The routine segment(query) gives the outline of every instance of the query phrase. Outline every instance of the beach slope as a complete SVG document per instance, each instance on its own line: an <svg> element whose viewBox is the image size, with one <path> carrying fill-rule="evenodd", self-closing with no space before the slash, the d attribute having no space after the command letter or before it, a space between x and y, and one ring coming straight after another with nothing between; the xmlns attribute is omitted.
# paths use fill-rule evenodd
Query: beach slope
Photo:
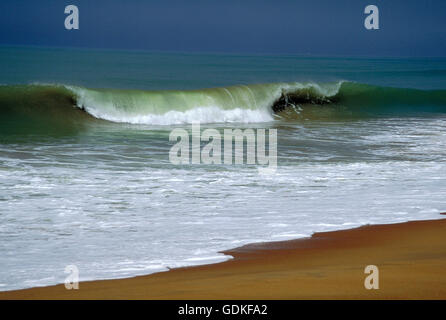
<svg viewBox="0 0 446 320"><path fill-rule="evenodd" d="M216 264L176 269L146 276L125 279L81 282L78 290L67 290L61 285L5 292L0 292L0 299L446 299L446 219L421 221L384 225L371 225L354 229L314 234L311 238L298 240L247 245L225 252L235 258L225 262ZM367 290L364 286L364 281L368 274L363 273L367 265L376 265L379 270L379 290Z"/></svg>

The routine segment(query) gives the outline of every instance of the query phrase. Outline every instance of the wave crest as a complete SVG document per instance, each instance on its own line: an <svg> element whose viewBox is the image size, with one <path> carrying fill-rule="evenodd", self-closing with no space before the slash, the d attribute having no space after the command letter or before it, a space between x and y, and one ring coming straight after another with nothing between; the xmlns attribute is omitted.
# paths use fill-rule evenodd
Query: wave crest
<svg viewBox="0 0 446 320"><path fill-rule="evenodd" d="M43 130L60 127L65 129L82 126L90 122L105 120L114 122L153 125L172 125L196 122L209 123L237 122L244 123L267 122L277 119L307 120L322 119L344 119L348 117L357 117L387 115L405 116L414 112L420 113L446 112L446 90L424 90L382 87L342 81L334 83L283 83L244 85L197 90L176 90L152 91L93 89L75 86L38 84L17 86L0 86L0 120L3 128L14 129L19 127Z"/></svg>
<svg viewBox="0 0 446 320"><path fill-rule="evenodd" d="M299 102L319 101L335 95L339 92L342 82L332 84L300 83L286 83L247 85L197 90L181 91L168 90L164 91L96 90L77 87L68 87L76 96L77 106L97 118L115 122L120 122L159 125L165 125L189 123L196 121L206 123L238 122L243 123L266 122L274 120L274 112L280 111L279 105L284 97L290 97L295 103L296 97L300 97Z"/></svg>

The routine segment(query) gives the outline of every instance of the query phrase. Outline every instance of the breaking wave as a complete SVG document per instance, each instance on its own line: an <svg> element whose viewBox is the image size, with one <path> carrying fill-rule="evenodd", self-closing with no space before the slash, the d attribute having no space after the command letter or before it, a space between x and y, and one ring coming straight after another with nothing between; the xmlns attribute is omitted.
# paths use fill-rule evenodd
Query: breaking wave
<svg viewBox="0 0 446 320"><path fill-rule="evenodd" d="M420 113L446 112L446 90L423 90L374 86L343 81L334 83L279 83L246 85L196 90L176 90L154 91L102 89L93 89L76 86L35 84L31 85L0 86L0 110L2 127L11 129L23 127L27 129L58 126L67 129L93 121L104 120L121 123L156 125L172 125L196 122L207 123L220 123L233 122L246 123L267 122L279 119L293 120L342 119L349 117L365 117L385 115L397 115L401 116Z"/></svg>

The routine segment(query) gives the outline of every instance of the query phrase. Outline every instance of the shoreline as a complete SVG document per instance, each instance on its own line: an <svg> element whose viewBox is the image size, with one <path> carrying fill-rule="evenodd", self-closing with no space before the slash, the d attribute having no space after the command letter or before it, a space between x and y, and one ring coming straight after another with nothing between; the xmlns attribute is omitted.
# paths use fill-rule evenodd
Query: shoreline
<svg viewBox="0 0 446 320"><path fill-rule="evenodd" d="M0 292L0 299L446 299L446 217L433 220L422 220L391 224L367 225L352 229L315 233L310 238L273 242L256 243L221 252L234 258L226 261L212 264L176 268L163 272L129 278L80 282L78 290L66 290L63 284ZM367 290L364 286L364 281L368 274L363 273L366 265L376 265L379 269L380 288L376 290Z"/></svg>

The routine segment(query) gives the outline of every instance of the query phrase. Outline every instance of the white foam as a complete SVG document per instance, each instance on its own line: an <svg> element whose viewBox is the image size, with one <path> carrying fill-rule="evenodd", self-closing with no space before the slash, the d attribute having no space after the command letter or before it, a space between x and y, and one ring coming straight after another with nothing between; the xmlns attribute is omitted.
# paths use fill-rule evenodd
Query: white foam
<svg viewBox="0 0 446 320"><path fill-rule="evenodd" d="M224 110L217 107L199 107L185 111L170 111L163 114L152 114L130 115L118 111L114 114L106 113L93 107L85 107L86 111L97 118L115 122L121 122L135 124L162 125L168 125L189 124L194 122L207 123L253 123L274 121L272 116L267 110L254 110L237 108L229 110Z"/></svg>

